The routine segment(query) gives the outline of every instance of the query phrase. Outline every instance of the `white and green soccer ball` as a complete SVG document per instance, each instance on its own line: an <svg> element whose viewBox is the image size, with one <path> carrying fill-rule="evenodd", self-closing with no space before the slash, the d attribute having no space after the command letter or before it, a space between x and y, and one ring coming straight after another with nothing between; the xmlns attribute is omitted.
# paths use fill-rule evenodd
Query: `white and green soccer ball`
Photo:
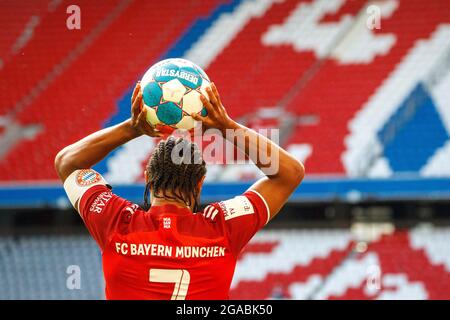
<svg viewBox="0 0 450 320"><path fill-rule="evenodd" d="M209 86L210 82L209 78L205 72L198 66L192 62L184 59L177 58L175 59L167 59L154 64L144 75L141 81L144 107L147 108L147 119L152 125L168 127L172 129L184 129L189 130L194 127L194 121L190 114L197 113L206 116L207 112L200 99L201 94L208 96L205 90Z"/></svg>

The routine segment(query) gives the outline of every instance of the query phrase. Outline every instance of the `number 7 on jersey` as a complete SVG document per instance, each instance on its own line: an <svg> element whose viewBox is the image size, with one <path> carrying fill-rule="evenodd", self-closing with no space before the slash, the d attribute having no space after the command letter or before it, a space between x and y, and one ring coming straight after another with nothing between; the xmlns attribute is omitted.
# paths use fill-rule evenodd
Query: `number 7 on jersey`
<svg viewBox="0 0 450 320"><path fill-rule="evenodd" d="M168 283L173 283L175 284L171 300L185 300L187 294L190 281L190 275L188 271L183 269L150 269L149 274L149 282Z"/></svg>

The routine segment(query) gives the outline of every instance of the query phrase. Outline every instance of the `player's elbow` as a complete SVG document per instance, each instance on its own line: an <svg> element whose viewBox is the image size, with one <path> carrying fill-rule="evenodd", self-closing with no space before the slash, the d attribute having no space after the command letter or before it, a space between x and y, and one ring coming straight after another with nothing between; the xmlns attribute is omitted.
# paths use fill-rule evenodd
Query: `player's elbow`
<svg viewBox="0 0 450 320"><path fill-rule="evenodd" d="M281 181L282 185L291 190L295 190L299 186L303 179L305 175L305 168L302 162L299 161L291 156L287 156L282 163L282 165L275 178Z"/></svg>
<svg viewBox="0 0 450 320"><path fill-rule="evenodd" d="M58 153L55 157L54 162L54 166L57 173L61 180L64 181L67 176L68 176L67 172L68 172L70 167L71 167L70 157L68 154L67 150L65 148L58 152Z"/></svg>
<svg viewBox="0 0 450 320"><path fill-rule="evenodd" d="M292 165L290 166L291 168L291 172L292 182L295 187L297 187L303 181L305 174L305 168L303 163L295 159L294 158Z"/></svg>
<svg viewBox="0 0 450 320"><path fill-rule="evenodd" d="M61 172L63 167L64 167L65 160L65 156L64 149L60 151L59 151L55 157L54 162L54 166L57 173L60 177L60 172Z"/></svg>

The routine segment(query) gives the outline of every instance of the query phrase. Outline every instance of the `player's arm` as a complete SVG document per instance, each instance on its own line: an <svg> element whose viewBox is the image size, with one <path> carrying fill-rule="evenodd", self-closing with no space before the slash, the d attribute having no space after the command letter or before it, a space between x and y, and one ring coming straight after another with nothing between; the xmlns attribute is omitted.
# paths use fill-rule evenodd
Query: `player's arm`
<svg viewBox="0 0 450 320"><path fill-rule="evenodd" d="M133 139L145 134L153 137L161 134L151 126L146 120L146 109L142 107L142 94L139 82L135 87L132 98L131 118L119 124L96 132L66 147L59 152L55 159L55 168L61 180L64 182L71 173L77 170L90 168L110 153L111 151Z"/></svg>
<svg viewBox="0 0 450 320"><path fill-rule="evenodd" d="M219 94L213 82L207 90L210 102L203 96L200 97L208 112L208 117L202 117L196 114L192 115L194 119L201 121L208 128L215 128L220 130L225 138L227 139L226 130L234 130L234 136L231 142L248 156L266 175L251 186L250 190L253 190L260 194L267 204L269 211L270 219L275 216L286 202L295 189L298 187L304 177L305 171L303 164L297 160L285 150L274 143L269 139L246 127L234 121L228 116L224 107L221 102ZM242 145L237 142L244 137L245 145ZM264 162L258 155L268 155Z"/></svg>

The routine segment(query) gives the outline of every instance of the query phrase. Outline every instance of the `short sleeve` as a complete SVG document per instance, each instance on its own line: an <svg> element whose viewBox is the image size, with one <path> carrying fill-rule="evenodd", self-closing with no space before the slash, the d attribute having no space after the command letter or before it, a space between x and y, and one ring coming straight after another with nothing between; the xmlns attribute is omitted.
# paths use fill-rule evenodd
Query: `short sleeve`
<svg viewBox="0 0 450 320"><path fill-rule="evenodd" d="M227 236L233 253L237 256L258 230L265 226L269 220L270 215L266 201L259 193L253 190L249 190L242 195L237 196L231 199L212 204L206 207L203 214L207 217L215 219L214 215L221 214L224 223Z"/></svg>
<svg viewBox="0 0 450 320"><path fill-rule="evenodd" d="M112 234L116 229L120 218L123 212L128 212L132 214L137 210L138 206L114 194L109 186L100 174L93 170L89 169L87 170L78 170L74 172L68 177L64 183L64 188L72 204L79 213L90 233L102 249L103 249Z"/></svg>

